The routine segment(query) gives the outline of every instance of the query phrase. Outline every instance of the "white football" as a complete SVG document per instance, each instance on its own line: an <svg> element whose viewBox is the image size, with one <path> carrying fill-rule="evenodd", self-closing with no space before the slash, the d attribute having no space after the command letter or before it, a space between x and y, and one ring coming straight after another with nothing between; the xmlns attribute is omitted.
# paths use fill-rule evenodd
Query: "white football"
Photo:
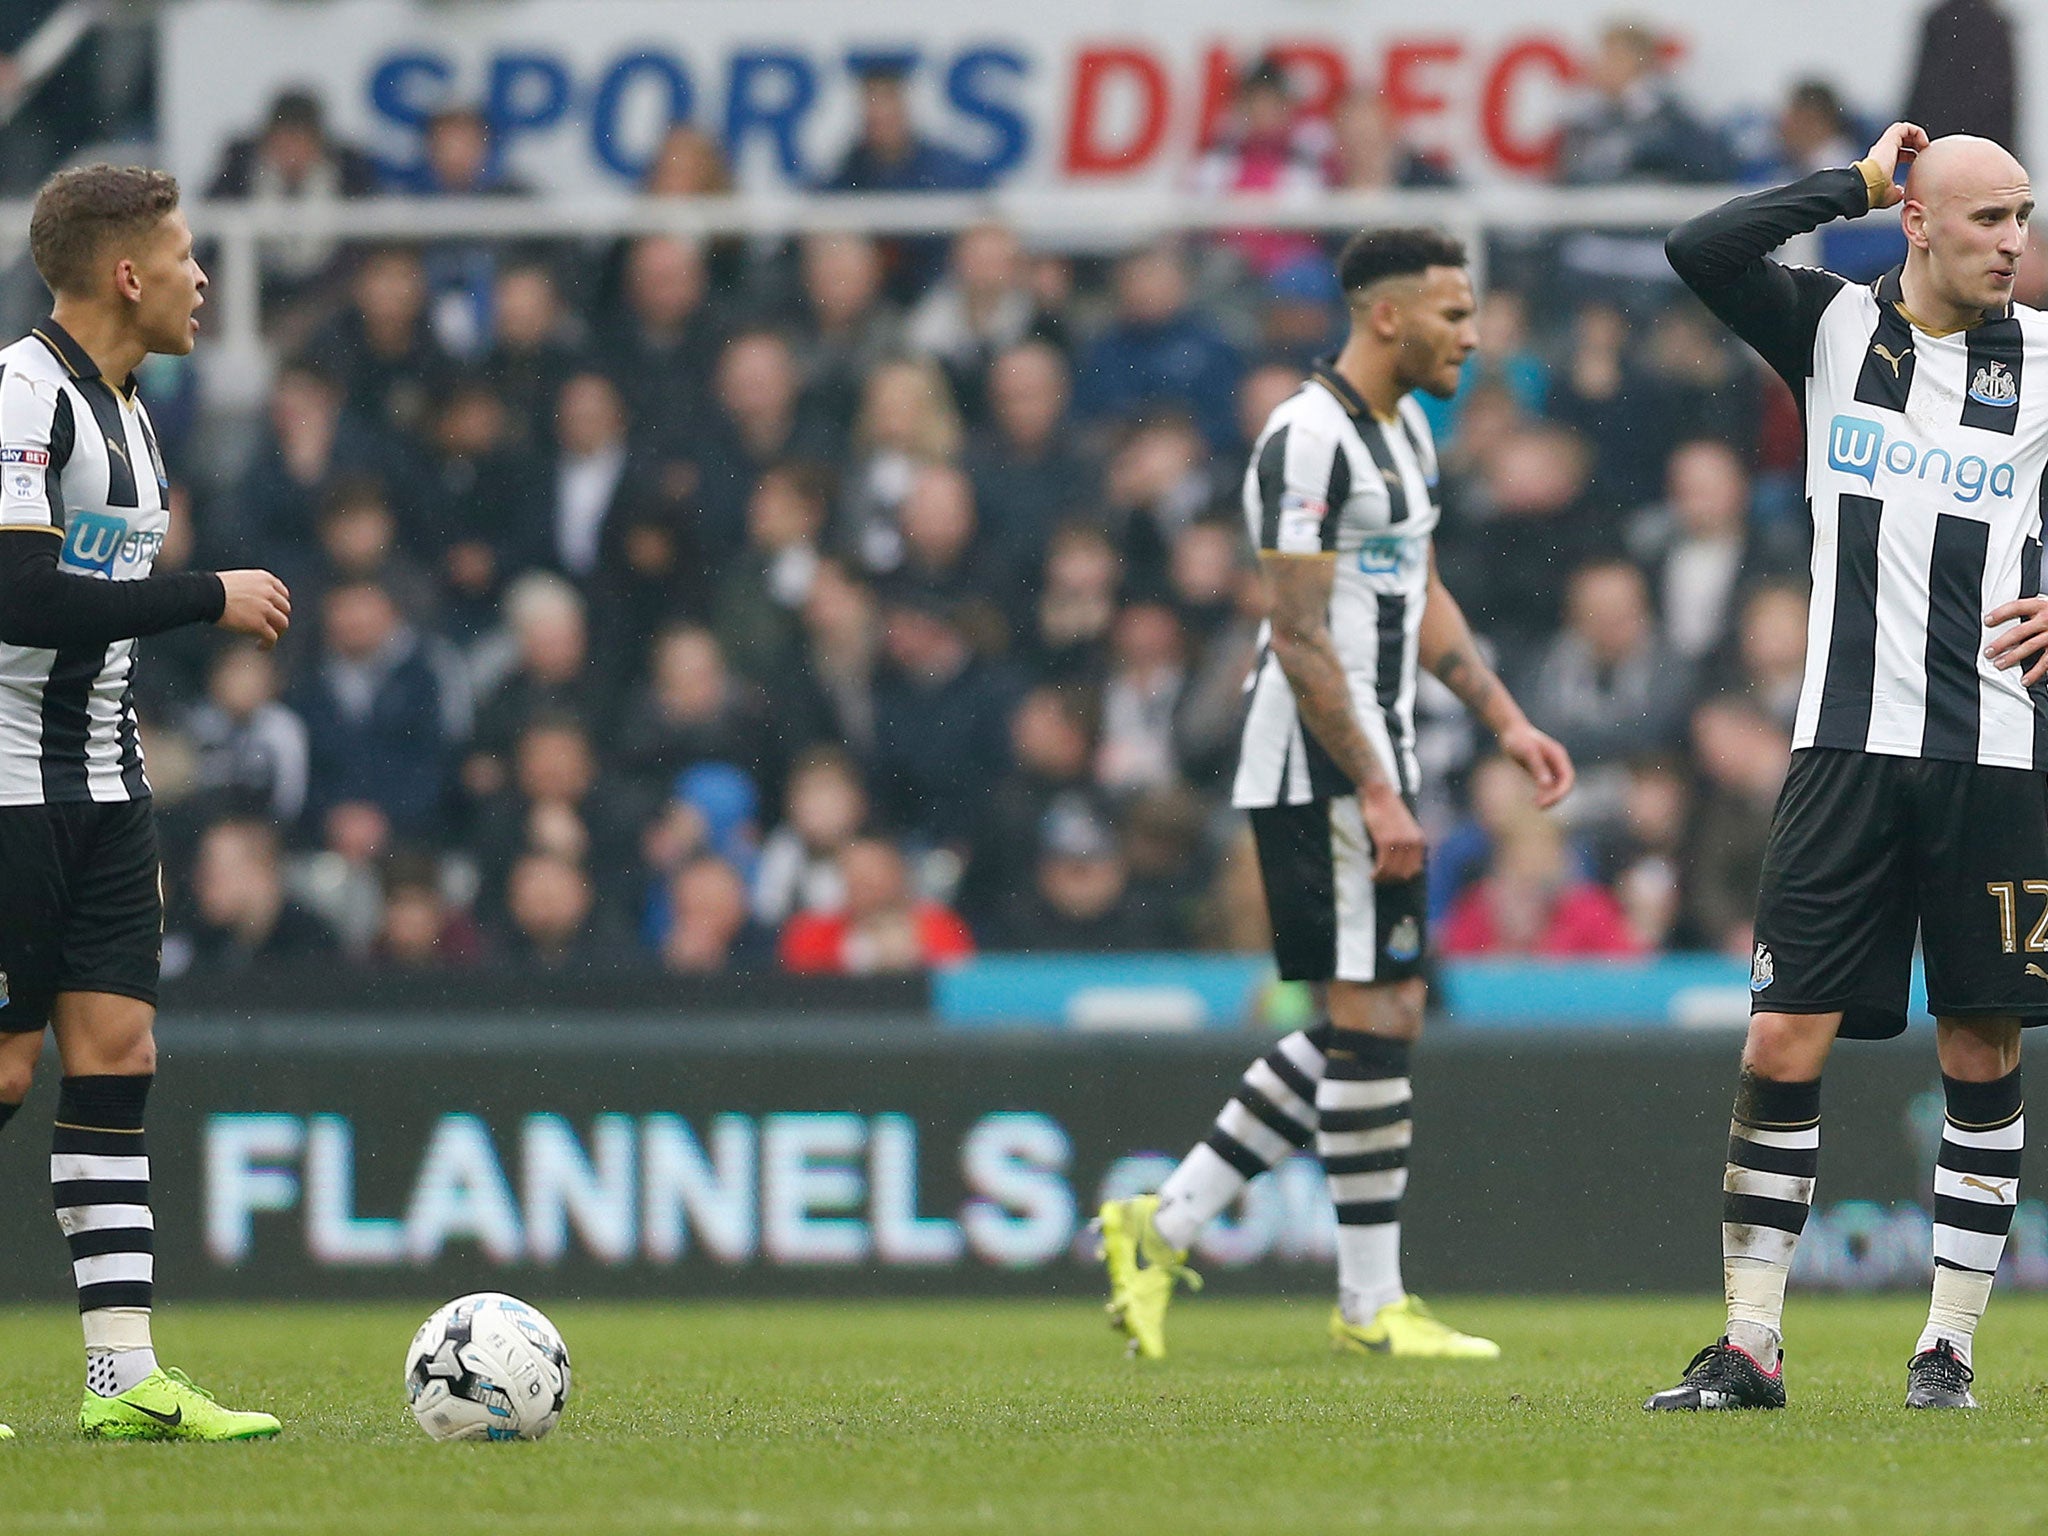
<svg viewBox="0 0 2048 1536"><path fill-rule="evenodd" d="M408 1352L405 1378L408 1401L423 1430L435 1440L540 1440L556 1425L572 1383L568 1351L557 1329L540 1311L503 1293L480 1293L458 1298L435 1312L415 1334Z"/></svg>

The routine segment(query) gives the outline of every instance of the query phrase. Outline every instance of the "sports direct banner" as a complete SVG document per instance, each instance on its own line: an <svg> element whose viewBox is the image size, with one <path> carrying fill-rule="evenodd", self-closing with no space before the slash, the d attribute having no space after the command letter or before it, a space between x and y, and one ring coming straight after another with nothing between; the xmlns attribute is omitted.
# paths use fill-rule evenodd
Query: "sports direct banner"
<svg viewBox="0 0 2048 1536"><path fill-rule="evenodd" d="M1412 141L1447 154L1463 178L1479 182L1529 175L1545 165L1561 113L1602 26L1616 15L1612 0L1439 0L1425 8L1315 0L1054 0L997 8L920 0L522 0L425 4L396 0L189 0L162 8L161 118L170 168L198 186L210 180L226 142L255 130L278 90L302 86L325 99L334 128L398 169L418 163L423 122L443 105L478 104L497 126L511 170L538 186L587 191L630 188L668 123L701 125L725 144L744 186L810 185L835 166L853 128L858 66L883 54L908 61L918 124L1004 186L1175 186L1250 59L1277 53L1325 106L1364 84L1379 82ZM1903 100L1924 5L1915 0L1726 0L1704 9L1684 0L1648 0L1625 9L1669 31L1687 98L1713 115L1774 112L1790 82L1811 74L1832 81L1856 109L1884 119ZM2013 6L2023 50L2048 54L2048 30ZM2048 79L2047 60L2022 59L2021 81Z"/></svg>
<svg viewBox="0 0 2048 1536"><path fill-rule="evenodd" d="M825 1041L786 1018L706 1039L671 1021L386 1019L289 1022L260 1030L167 1023L150 1124L158 1275L165 1298L418 1297L493 1288L546 1297L1033 1293L1093 1294L1101 1283L1084 1227L1101 1198L1153 1188L1210 1121L1265 1038L942 1035L925 1026ZM1712 1291L1719 1277L1719 1190L1737 1038L1444 1037L1418 1053L1415 1168L1405 1215L1408 1275L1420 1291ZM1923 1035L1889 1045L1845 1047L1830 1064L1822 1197L1800 1250L1800 1286L1923 1286L1930 1268L1930 1178L1942 1111L1931 1041ZM1318 1168L1298 1157L1205 1234L1195 1258L1222 1294L1284 1288L1317 1295L1330 1284L1331 1219ZM67 1297L70 1265L48 1204L46 1171L54 1070L0 1143L0 1300ZM2048 1206L2025 1200L2007 1254L2009 1283L2048 1287Z"/></svg>

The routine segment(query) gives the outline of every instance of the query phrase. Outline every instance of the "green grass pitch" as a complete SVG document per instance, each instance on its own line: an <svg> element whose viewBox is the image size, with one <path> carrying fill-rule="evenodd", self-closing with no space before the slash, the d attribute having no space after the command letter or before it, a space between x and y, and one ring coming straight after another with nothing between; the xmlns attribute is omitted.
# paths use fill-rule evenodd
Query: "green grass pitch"
<svg viewBox="0 0 2048 1536"><path fill-rule="evenodd" d="M158 1319L164 1354L233 1403L272 1408L287 1422L282 1441L248 1446L99 1446L76 1439L76 1323L56 1309L0 1310L0 1413L22 1437L0 1448L0 1532L319 1533L957 1532L1292 1536L1347 1530L1497 1532L2010 1532L2048 1529L2048 1299L1999 1298L1979 1340L1986 1409L1974 1415L1910 1415L1900 1406L1904 1364L1925 1305L1912 1298L1795 1299L1787 1413L1650 1418L1639 1407L1717 1326L1712 1300L1444 1300L1447 1317L1503 1341L1504 1362L1442 1366L1335 1358L1322 1346L1322 1304L1196 1298L1175 1308L1172 1360L1152 1366L1125 1361L1090 1302L612 1306L562 1304L535 1291L568 1337L578 1375L563 1426L541 1445L435 1446L412 1425L396 1378L420 1306L172 1308Z"/></svg>

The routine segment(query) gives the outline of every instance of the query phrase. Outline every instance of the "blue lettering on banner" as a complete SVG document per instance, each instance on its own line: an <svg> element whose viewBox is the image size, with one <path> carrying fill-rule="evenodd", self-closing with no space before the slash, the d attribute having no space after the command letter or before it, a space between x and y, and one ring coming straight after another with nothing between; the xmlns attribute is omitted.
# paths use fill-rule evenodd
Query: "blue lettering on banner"
<svg viewBox="0 0 2048 1536"><path fill-rule="evenodd" d="M404 52L391 55L374 68L367 84L369 106L376 116L421 136L434 113L443 104L455 72L446 57L424 52ZM402 175L419 175L421 160L417 159L410 165L383 164L382 169Z"/></svg>
<svg viewBox="0 0 2048 1536"><path fill-rule="evenodd" d="M644 177L662 138L671 126L692 120L695 94L682 62L652 50L625 55L608 69L597 88L591 110L592 147L598 161L614 172L636 183ZM635 88L643 81L652 83L664 96L659 125L643 149L632 150L622 141L620 117Z"/></svg>
<svg viewBox="0 0 2048 1536"><path fill-rule="evenodd" d="M731 62L726 110L724 146L728 165L739 165L749 140L761 132L774 143L778 165L791 180L804 183L812 179L803 162L797 141L799 126L819 94L817 73L811 62L797 53L765 52L736 55Z"/></svg>
<svg viewBox="0 0 2048 1536"><path fill-rule="evenodd" d="M555 57L534 53L509 53L499 55L491 62L482 110L492 130L492 161L500 167L514 139L552 127L567 115L572 95L571 77L565 65Z"/></svg>
<svg viewBox="0 0 2048 1536"><path fill-rule="evenodd" d="M1828 466L1874 485L1880 467L1896 478L1933 483L1947 489L1954 501L1973 505L1988 491L1996 498L2011 499L2016 489L2016 466L2010 462L1991 463L1975 453L1958 460L1939 446L1923 446L1906 437L1892 436L1888 442L1884 425L1866 418L1838 415L1830 423L1828 441Z"/></svg>
<svg viewBox="0 0 2048 1536"><path fill-rule="evenodd" d="M1013 50L989 46L962 53L946 73L945 98L959 113L984 125L991 146L981 155L970 159L969 165L984 181L992 181L1016 168L1025 158L1031 137L1027 120L1016 106L985 91L1000 76L1019 81L1029 72L1026 60Z"/></svg>

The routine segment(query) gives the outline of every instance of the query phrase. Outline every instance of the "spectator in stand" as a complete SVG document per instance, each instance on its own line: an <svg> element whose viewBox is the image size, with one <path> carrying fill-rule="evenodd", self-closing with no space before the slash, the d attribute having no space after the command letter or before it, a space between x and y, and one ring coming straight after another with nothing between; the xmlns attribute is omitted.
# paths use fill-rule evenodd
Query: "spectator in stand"
<svg viewBox="0 0 2048 1536"><path fill-rule="evenodd" d="M302 564L314 551L318 513L333 485L344 476L375 472L385 456L374 432L343 407L342 395L332 377L306 364L289 364L278 373L246 470L220 510L220 525L208 549L254 553L268 566L290 569Z"/></svg>
<svg viewBox="0 0 2048 1536"><path fill-rule="evenodd" d="M1192 944L1199 921L1203 894L1214 873L1214 837L1210 811L1199 794L1178 784L1137 794L1123 806L1121 848L1129 874L1128 900L1142 912L1155 931L1147 947L1178 948Z"/></svg>
<svg viewBox="0 0 2048 1536"><path fill-rule="evenodd" d="M1032 670L1040 679L1056 683L1098 683L1106 673L1109 659L1108 638L1118 609L1122 579L1121 563L1113 545L1100 530L1080 520L1059 525L1048 544L1043 573L1031 594L1036 604L1029 617Z"/></svg>
<svg viewBox="0 0 2048 1536"><path fill-rule="evenodd" d="M1738 623L1737 674L1731 691L1739 693L1754 709L1789 734L1794 728L1803 681L1808 611L1805 583L1792 579L1780 578L1758 584L1744 597Z"/></svg>
<svg viewBox="0 0 2048 1536"><path fill-rule="evenodd" d="M990 365L987 379L988 424L971 439L964 462L972 483L992 572L1002 582L1022 586L1040 566L1051 529L1062 519L1093 508L1100 487L1100 468L1077 446L1068 415L1070 376L1064 355L1045 341L1027 341L1000 353Z"/></svg>
<svg viewBox="0 0 2048 1536"><path fill-rule="evenodd" d="M596 570L608 522L637 489L630 481L626 409L617 385L605 374L586 370L566 380L557 398L552 489L547 513L544 550L547 561L574 579L587 582Z"/></svg>
<svg viewBox="0 0 2048 1536"><path fill-rule="evenodd" d="M969 420L978 424L987 420L982 388L993 359L1035 336L1039 308L1028 286L1025 254L1016 234L1006 225L990 222L964 229L953 241L948 273L925 294L908 316L902 340L915 355L931 358L944 367L951 389Z"/></svg>
<svg viewBox="0 0 2048 1536"><path fill-rule="evenodd" d="M501 910L508 876L517 859L530 851L556 854L590 871L599 901L620 911L631 910L638 900L634 861L637 828L618 786L601 774L599 761L585 727L574 717L543 715L529 722L515 744L511 784L483 808L473 842L482 870L485 907L492 912Z"/></svg>
<svg viewBox="0 0 2048 1536"><path fill-rule="evenodd" d="M546 558L544 460L494 383L478 374L458 380L434 413L423 475L411 488L409 548L436 567L444 608L443 631L469 641L490 629L504 584L515 573Z"/></svg>
<svg viewBox="0 0 2048 1536"><path fill-rule="evenodd" d="M1429 852L1427 897L1430 922L1441 923L1454 899L1484 875L1501 843L1523 823L1539 816L1533 786L1528 776L1506 757L1490 753L1475 764L1469 777L1466 815L1434 844ZM1574 846L1568 846L1575 875L1591 873L1593 866Z"/></svg>
<svg viewBox="0 0 2048 1536"><path fill-rule="evenodd" d="M1456 185L1456 178L1441 157L1421 152L1404 142L1394 124L1380 90L1369 88L1350 93L1336 108L1331 118L1332 144L1324 179L1330 190L1358 192L1400 188L1441 188Z"/></svg>
<svg viewBox="0 0 2048 1536"><path fill-rule="evenodd" d="M616 765L644 791L658 797L681 772L699 762L724 762L744 770L760 782L779 784L782 762L767 701L756 687L731 673L714 634L699 625L681 624L665 631L654 641L648 684L626 713L614 747Z"/></svg>
<svg viewBox="0 0 2048 1536"><path fill-rule="evenodd" d="M289 963L334 956L339 952L336 937L320 920L287 897L277 834L273 827L259 820L238 818L216 822L201 836L193 866L193 922L188 935L194 961L212 974L239 971L264 962Z"/></svg>
<svg viewBox="0 0 2048 1536"><path fill-rule="evenodd" d="M828 745L809 748L793 766L786 791L784 820L764 840L753 880L752 911L760 923L777 930L797 911L835 912L843 909L846 893L840 861L847 847L866 828L869 801L856 764L843 750Z"/></svg>
<svg viewBox="0 0 2048 1536"><path fill-rule="evenodd" d="M1265 603L1262 581L1246 557L1246 542L1239 522L1207 517L1188 526L1174 543L1169 574L1171 603L1188 641L1188 677L1175 710L1174 743L1181 778L1203 788L1218 792L1235 770L1244 712L1243 688L1256 663Z"/></svg>
<svg viewBox="0 0 2048 1536"><path fill-rule="evenodd" d="M1325 187L1334 138L1327 119L1302 113L1284 65L1273 57L1257 59L1237 83L1230 110L1194 164L1189 185L1198 194L1209 197L1258 196L1297 206L1313 201ZM1329 267L1312 235L1300 231L1242 230L1224 236L1224 243L1239 254L1256 276L1267 277L1306 257Z"/></svg>
<svg viewBox="0 0 2048 1536"><path fill-rule="evenodd" d="M1720 437L1750 456L1758 437L1763 364L1749 349L1738 347L1702 306L1689 300L1663 310L1653 322L1643 354L1649 416L1640 426L1655 445L1660 464L1680 441L1693 437Z"/></svg>
<svg viewBox="0 0 2048 1536"><path fill-rule="evenodd" d="M992 783L978 811L966 872L958 892L962 910L979 926L999 922L1012 896L1027 886L1032 878L1031 858L1045 817L1056 802L1083 799L1107 816L1094 780L1095 722L1091 699L1081 692L1040 683L1025 694L1010 714L1011 767Z"/></svg>
<svg viewBox="0 0 2048 1536"><path fill-rule="evenodd" d="M1132 427L1107 464L1103 494L1111 528L1117 537L1125 587L1132 592L1154 597L1165 592L1171 548L1188 525L1222 498L1209 448L1191 418L1176 412L1159 412Z"/></svg>
<svg viewBox="0 0 2048 1536"><path fill-rule="evenodd" d="M873 592L837 561L821 560L803 609L805 652L802 674L774 692L778 700L790 700L792 717L811 720L811 738L841 741L864 762L872 756L876 738L875 678L879 666L881 629Z"/></svg>
<svg viewBox="0 0 2048 1536"><path fill-rule="evenodd" d="M2048 306L2048 242L2037 229L2030 228L2026 247L2022 254L2015 273L2014 302L2037 308Z"/></svg>
<svg viewBox="0 0 2048 1536"><path fill-rule="evenodd" d="M536 852L523 856L512 870L508 885L508 948L513 961L536 971L592 970L621 962L630 951L597 913L595 891L587 871L556 853Z"/></svg>
<svg viewBox="0 0 2048 1536"><path fill-rule="evenodd" d="M1125 607L1117 617L1111 640L1111 668L1103 689L1095 775L1098 783L1111 795L1126 796L1142 790L1161 788L1178 782L1174 729L1176 710L1187 682L1185 637L1173 610L1161 602L1138 602Z"/></svg>
<svg viewBox="0 0 2048 1536"><path fill-rule="evenodd" d="M1582 304L1574 313L1564 364L1554 379L1547 406L1553 420L1579 433L1592 450L1594 490L1608 504L1638 506L1659 493L1668 443L1665 430L1647 431L1646 424L1655 408L1642 369L1631 359L1631 324L1619 306L1598 301ZM1452 457L1465 444L1451 445ZM1469 436L1470 420L1463 423Z"/></svg>
<svg viewBox="0 0 2048 1536"><path fill-rule="evenodd" d="M508 264L500 271L495 293L492 342L481 363L481 371L497 391L512 424L513 441L532 447L548 437L561 384L577 369L581 323L565 310L556 274L548 265L531 260Z"/></svg>
<svg viewBox="0 0 2048 1536"><path fill-rule="evenodd" d="M716 974L753 967L773 953L768 934L754 924L749 912L745 879L730 863L712 856L700 856L683 865L670 882L669 925L659 947L663 967L678 974Z"/></svg>
<svg viewBox="0 0 2048 1536"><path fill-rule="evenodd" d="M1615 896L1593 881L1574 875L1560 827L1550 818L1537 817L1518 824L1498 845L1487 875L1452 902L1439 933L1439 947L1446 956L1629 957L1643 950Z"/></svg>
<svg viewBox="0 0 2048 1536"><path fill-rule="evenodd" d="M1512 288L1491 289L1480 302L1478 314L1478 348L1465 364L1456 393L1446 401L1420 391L1415 396L1429 421L1435 438L1440 444L1455 434L1463 407L1474 391L1493 384L1506 390L1526 417L1543 416L1548 392L1548 365L1530 340L1526 299Z"/></svg>
<svg viewBox="0 0 2048 1536"><path fill-rule="evenodd" d="M504 596L504 633L481 649L492 652L477 669L477 690L481 698L471 756L463 770L463 785L480 800L502 789L513 745L528 721L541 715L572 715L594 725L601 735L609 718L609 701L600 670L591 664L585 602L574 586L552 573L531 572L515 581Z"/></svg>
<svg viewBox="0 0 2048 1536"><path fill-rule="evenodd" d="M1449 530L1437 550L1449 583L1455 582L1468 615L1511 658L1543 643L1558 628L1560 603L1569 574L1588 552L1604 547L1610 531L1597 525L1587 493L1591 459L1584 441L1567 428L1533 424L1513 430L1501 439L1483 467L1484 482L1468 495L1465 513L1474 526Z"/></svg>
<svg viewBox="0 0 2048 1536"><path fill-rule="evenodd" d="M384 437L384 453L395 456L390 472L397 479L409 465L411 448L423 430L430 407L453 363L436 337L428 317L429 288L421 259L414 250L390 245L371 251L358 267L351 285L350 301L309 344L306 361L339 384L346 409Z"/></svg>
<svg viewBox="0 0 2048 1536"><path fill-rule="evenodd" d="M883 252L872 238L854 233L820 233L805 237L800 246L800 321L795 340L803 362L806 398L841 431L849 425L862 404L864 387L876 368L902 350L903 328L901 315L883 293Z"/></svg>
<svg viewBox="0 0 2048 1536"><path fill-rule="evenodd" d="M206 700L189 713L184 728L197 756L193 786L201 815L259 816L284 827L296 824L305 806L309 768L307 731L299 717L279 700L281 685L274 655L249 645L236 645L219 652L208 679Z"/></svg>
<svg viewBox="0 0 2048 1536"><path fill-rule="evenodd" d="M1598 794L1601 768L1618 770L1627 760L1671 749L1683 738L1688 671L1657 635L1645 578L1635 566L1619 558L1591 562L1573 573L1568 586L1566 627L1543 651L1525 699L1531 719L1565 745L1580 768L1581 791L1590 798Z"/></svg>
<svg viewBox="0 0 2048 1536"><path fill-rule="evenodd" d="M800 396L800 380L788 342L775 330L753 329L736 334L719 355L714 382L714 408L706 425L701 501L704 546L712 554L738 547L744 538L746 501L762 473L791 458L823 463L839 463L841 436L804 404Z"/></svg>
<svg viewBox="0 0 2048 1536"><path fill-rule="evenodd" d="M1738 695L1723 695L1700 704L1692 713L1691 738L1699 785L1687 861L1690 889L1689 918L1701 940L1732 956L1750 954L1756 873L1762 863L1775 805L1789 765L1790 731L1765 713L1754 701Z"/></svg>
<svg viewBox="0 0 2048 1536"><path fill-rule="evenodd" d="M1259 352L1268 362L1304 372L1317 361L1334 354L1344 339L1342 297L1329 256L1318 248L1275 267L1265 281L1258 314Z"/></svg>
<svg viewBox="0 0 2048 1536"><path fill-rule="evenodd" d="M867 375L853 437L854 463L842 486L838 539L844 551L871 575L884 575L899 569L905 552L899 522L901 507L921 467L956 462L963 443L962 427L942 371L926 360L896 359L878 365Z"/></svg>
<svg viewBox="0 0 2048 1536"><path fill-rule="evenodd" d="M1242 369L1238 353L1217 327L1191 304L1190 280L1183 254L1174 244L1158 243L1127 256L1116 266L1114 316L1083 351L1076 372L1076 406L1088 417L1131 417L1163 405L1176 405L1192 414L1209 443L1221 448L1234 440L1233 398Z"/></svg>
<svg viewBox="0 0 2048 1536"><path fill-rule="evenodd" d="M898 593L891 601L884 623L884 663L875 682L874 786L887 819L921 841L966 846L974 829L980 796L1008 765L1008 713L1013 699L1008 677L993 663L978 657L950 609L917 593Z"/></svg>
<svg viewBox="0 0 2048 1536"><path fill-rule="evenodd" d="M1733 178L1735 158L1719 132L1694 114L1681 102L1668 76L1663 39L1642 24L1616 23L1604 29L1586 76L1586 89L1566 124L1557 159L1557 179L1570 185L1607 185L1625 182L1722 182Z"/></svg>
<svg viewBox="0 0 2048 1536"><path fill-rule="evenodd" d="M899 513L904 559L891 585L919 590L954 609L978 651L995 655L1006 649L1008 639L981 556L981 545L971 483L962 471L947 464L921 465L913 478Z"/></svg>
<svg viewBox="0 0 2048 1536"><path fill-rule="evenodd" d="M1175 939L1169 924L1131 897L1127 864L1112 828L1096 816L1085 800L1062 801L1048 811L1039 834L1033 883L1014 895L992 948L1049 952L1147 951L1168 948Z"/></svg>
<svg viewBox="0 0 2048 1536"><path fill-rule="evenodd" d="M430 575L399 546L397 524L380 481L355 475L337 482L328 494L318 522L319 549L313 561L298 570L293 582L303 597L314 600L334 586L361 581L373 581L390 593L402 617L416 628L431 630L437 607L435 587Z"/></svg>
<svg viewBox="0 0 2048 1536"><path fill-rule="evenodd" d="M418 853L397 853L387 862L383 874L381 923L372 953L379 964L410 970L470 967L483 957L483 935L470 913L449 899L434 858Z"/></svg>
<svg viewBox="0 0 2048 1536"><path fill-rule="evenodd" d="M424 129L422 158L402 178L398 189L430 197L522 196L531 190L509 172L504 162L503 145L483 112L470 106L451 106L432 115ZM443 240L424 248L423 273L429 295L428 307L436 335L452 353L472 359L483 351L491 334L491 302L503 249L500 242L481 240Z"/></svg>
<svg viewBox="0 0 2048 1536"><path fill-rule="evenodd" d="M1648 572L1666 645L1686 663L1698 663L1729 636L1739 582L1773 571L1797 570L1800 556L1776 530L1757 528L1752 524L1750 478L1740 455L1728 443L1708 437L1683 443L1668 461L1666 500L1637 513L1625 528L1627 552Z"/></svg>
<svg viewBox="0 0 2048 1536"><path fill-rule="evenodd" d="M339 806L370 805L404 838L428 839L437 834L456 749L468 729L468 709L456 669L404 620L390 594L373 581L355 580L331 588L321 604L321 649L293 692L292 704L306 726L311 764L305 813L313 827L321 827Z"/></svg>
<svg viewBox="0 0 2048 1536"><path fill-rule="evenodd" d="M821 184L821 190L839 192L933 192L973 190L987 184L986 174L955 151L917 133L909 103L908 80L916 65L915 54L867 53L850 57L849 65L859 79L860 105L858 133L833 173Z"/></svg>
<svg viewBox="0 0 2048 1536"><path fill-rule="evenodd" d="M711 601L711 627L733 669L759 686L772 690L800 668L804 642L802 612L820 568L820 547L830 499L828 475L817 466L793 462L769 469L756 483L747 511L748 546L728 563Z"/></svg>
<svg viewBox="0 0 2048 1536"><path fill-rule="evenodd" d="M976 946L966 924L948 908L913 893L902 854L889 841L862 837L848 846L840 859L847 899L840 913L800 912L784 928L777 951L783 968L795 973L851 975L923 971L971 957Z"/></svg>
<svg viewBox="0 0 2048 1536"><path fill-rule="evenodd" d="M705 388L717 359L720 328L708 305L708 271L702 247L689 237L651 234L634 240L626 250L619 312L601 335L602 364L620 390L638 402L632 441L675 495L693 498L699 491L702 419L706 407Z"/></svg>
<svg viewBox="0 0 2048 1536"><path fill-rule="evenodd" d="M233 140L226 148L209 193L215 199L249 201L270 207L293 202L322 202L368 195L375 190L376 172L367 155L329 135L319 98L307 89L289 89L274 98L263 130L258 134ZM262 254L265 305L319 301L320 291L334 279L339 243L328 236L299 236L267 239Z"/></svg>
<svg viewBox="0 0 2048 1536"><path fill-rule="evenodd" d="M1687 919L1684 871L1690 869L1685 846L1691 809L1691 792L1686 773L1675 758L1655 757L1630 763L1621 816L1597 854L1597 867L1606 886L1614 891L1624 910L1631 932L1646 951L1699 947Z"/></svg>

